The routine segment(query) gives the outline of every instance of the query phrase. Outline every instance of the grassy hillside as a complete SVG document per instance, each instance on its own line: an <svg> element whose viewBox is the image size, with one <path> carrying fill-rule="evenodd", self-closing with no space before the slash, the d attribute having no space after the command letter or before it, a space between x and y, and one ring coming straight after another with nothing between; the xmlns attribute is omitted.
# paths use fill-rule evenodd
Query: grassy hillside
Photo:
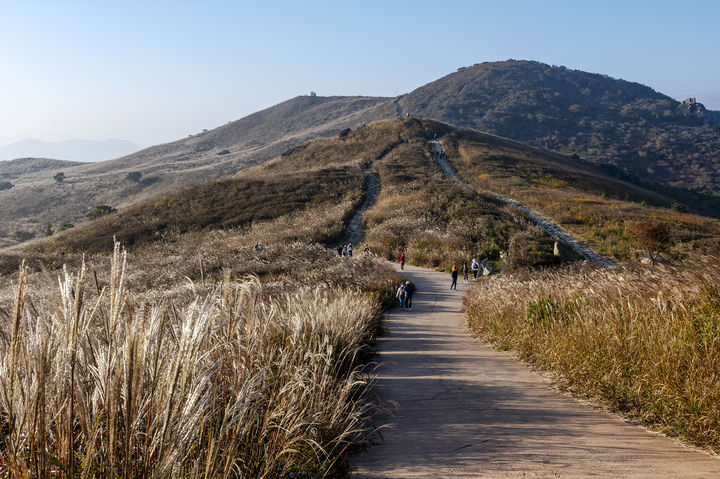
<svg viewBox="0 0 720 479"><path fill-rule="evenodd" d="M36 169L13 170L12 190L0 190L0 241L16 231L25 231L40 235L48 223L56 227L64 223L76 224L84 220L84 215L98 204L106 204L121 208L142 200L189 185L233 175L244 169L267 161L296 146L321 136L333 136L346 127L356 128L359 124L395 115L395 108L388 99L364 97L315 97L307 96L292 99L244 118L172 143L155 146L116 160L89 164L52 163ZM63 182L57 182L53 177L60 172L66 174ZM140 173L140 177L134 180L128 178L128 173Z"/></svg>
<svg viewBox="0 0 720 479"><path fill-rule="evenodd" d="M446 136L443 141L449 160L466 182L511 197L549 217L602 253L621 259L634 257L637 252L628 235L628 229L633 223L649 221L668 225L671 233L670 255L681 256L690 251L710 252L720 247L720 220L683 212L684 206L670 197L615 178L591 163L536 149L505 139L473 131L455 130Z"/></svg>
<svg viewBox="0 0 720 479"><path fill-rule="evenodd" d="M504 62L484 63L465 68L424 86L400 98L399 103L409 114L438 119L462 127L468 127L529 143L542 148L569 154L575 153L593 162L614 165L620 173L684 188L691 188L712 195L720 194L720 113L706 110L701 104L693 102L679 102L643 85L596 74L534 62L509 60Z"/></svg>

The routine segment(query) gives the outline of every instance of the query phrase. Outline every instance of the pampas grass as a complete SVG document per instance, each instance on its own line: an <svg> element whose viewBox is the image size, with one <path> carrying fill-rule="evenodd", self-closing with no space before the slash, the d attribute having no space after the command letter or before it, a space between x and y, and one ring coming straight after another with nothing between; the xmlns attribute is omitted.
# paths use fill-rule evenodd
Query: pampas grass
<svg viewBox="0 0 720 479"><path fill-rule="evenodd" d="M271 292L255 276L236 281L229 275L178 303L171 298L150 304L127 289L127 256L116 244L108 283L96 291L84 265L76 273L65 269L60 273L54 295L41 291L36 297L28 282L24 266L15 287L14 307L0 324L0 477L24 478L37 477L190 477L280 477L301 469L321 478L342 471L344 454L363 432L363 415L368 407L361 397L368 384L356 361L377 329L379 304L353 286L337 289L317 280L314 285L286 285Z"/></svg>
<svg viewBox="0 0 720 479"><path fill-rule="evenodd" d="M708 256L673 264L661 264L652 269L630 264L610 271L579 268L545 273L527 272L484 281L468 295L465 305L470 328L503 349L512 349L524 359L557 374L558 381L578 394L593 397L607 403L612 408L673 435L685 438L698 445L720 451L720 339L720 257Z"/></svg>

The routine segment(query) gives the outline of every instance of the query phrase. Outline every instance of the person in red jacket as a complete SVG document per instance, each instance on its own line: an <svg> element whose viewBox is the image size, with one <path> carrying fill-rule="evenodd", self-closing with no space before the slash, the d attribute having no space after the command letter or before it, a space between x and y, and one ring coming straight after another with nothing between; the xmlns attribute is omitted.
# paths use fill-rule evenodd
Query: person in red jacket
<svg viewBox="0 0 720 479"><path fill-rule="evenodd" d="M400 258L401 270L404 270L405 258L405 256L404 252L402 252Z"/></svg>

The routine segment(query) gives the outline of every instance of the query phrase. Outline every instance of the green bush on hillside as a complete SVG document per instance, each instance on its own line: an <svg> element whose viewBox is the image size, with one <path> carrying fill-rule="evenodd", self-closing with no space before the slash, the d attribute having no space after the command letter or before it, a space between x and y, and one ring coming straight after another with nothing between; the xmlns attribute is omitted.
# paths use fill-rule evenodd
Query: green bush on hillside
<svg viewBox="0 0 720 479"><path fill-rule="evenodd" d="M117 209L108 205L97 205L93 210L86 214L86 217L90 219L94 219L98 218L117 212Z"/></svg>

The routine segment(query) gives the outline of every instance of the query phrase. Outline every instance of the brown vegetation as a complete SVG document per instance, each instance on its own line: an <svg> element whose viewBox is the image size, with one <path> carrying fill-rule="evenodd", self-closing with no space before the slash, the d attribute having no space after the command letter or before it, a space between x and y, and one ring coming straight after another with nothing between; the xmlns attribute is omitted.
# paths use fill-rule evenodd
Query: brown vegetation
<svg viewBox="0 0 720 479"><path fill-rule="evenodd" d="M563 156L545 152L494 136L471 131L455 131L445 137L443 141L449 160L466 182L510 197L538 211L553 220L600 252L621 259L635 257L635 250L628 234L629 226L636 222L651 221L667 224L671 231L669 245L672 256L680 256L690 251L710 251L720 236L720 221L711 218L685 213L672 208L672 198L660 194L614 178L593 166Z"/></svg>
<svg viewBox="0 0 720 479"><path fill-rule="evenodd" d="M474 331L504 349L512 349L522 358L555 373L559 383L580 395L598 399L637 420L716 451L720 451L720 380L716 372L720 366L720 345L717 340L720 329L720 257L700 257L673 265L661 264L653 269L627 266L612 270L571 269L555 272L515 274L483 283L469 294L465 303L469 324Z"/></svg>

